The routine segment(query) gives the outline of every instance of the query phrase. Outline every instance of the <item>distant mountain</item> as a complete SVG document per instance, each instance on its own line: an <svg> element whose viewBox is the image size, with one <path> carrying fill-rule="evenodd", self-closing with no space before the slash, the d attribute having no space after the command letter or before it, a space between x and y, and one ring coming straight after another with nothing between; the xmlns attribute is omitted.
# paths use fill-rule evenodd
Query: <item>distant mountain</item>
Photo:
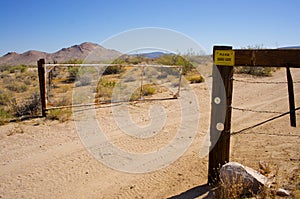
<svg viewBox="0 0 300 199"><path fill-rule="evenodd" d="M147 53L135 54L132 56L142 56L146 58L155 59L160 57L164 55L173 55L173 53L167 53L161 52L157 51L159 52L151 52Z"/></svg>
<svg viewBox="0 0 300 199"><path fill-rule="evenodd" d="M0 65L17 65L21 64L30 65L36 65L37 61L42 58L46 59L46 63L64 63L72 59L79 59L84 60L87 56L92 57L90 62L101 62L106 61L113 60L121 56L120 52L113 50L107 49L97 44L86 42L79 45L75 45L67 48L64 48L54 53L49 53L38 51L31 50L21 54L14 52L10 52L0 58Z"/></svg>
<svg viewBox="0 0 300 199"><path fill-rule="evenodd" d="M278 49L300 49L300 46L288 46L286 47L281 47Z"/></svg>

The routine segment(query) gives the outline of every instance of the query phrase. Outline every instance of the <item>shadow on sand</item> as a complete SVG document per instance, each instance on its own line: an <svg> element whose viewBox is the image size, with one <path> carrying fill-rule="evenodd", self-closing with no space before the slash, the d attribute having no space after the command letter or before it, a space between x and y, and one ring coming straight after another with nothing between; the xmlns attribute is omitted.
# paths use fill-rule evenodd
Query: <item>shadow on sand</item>
<svg viewBox="0 0 300 199"><path fill-rule="evenodd" d="M205 199L213 199L214 197L214 192L215 192L213 188L207 184L205 184L195 187L177 195L167 198L170 199L194 199L199 197Z"/></svg>

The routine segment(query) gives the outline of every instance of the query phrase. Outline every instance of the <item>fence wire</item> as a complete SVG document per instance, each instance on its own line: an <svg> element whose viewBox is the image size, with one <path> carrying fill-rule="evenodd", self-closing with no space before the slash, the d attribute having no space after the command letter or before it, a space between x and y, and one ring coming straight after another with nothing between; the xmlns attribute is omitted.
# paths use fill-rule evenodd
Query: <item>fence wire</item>
<svg viewBox="0 0 300 199"><path fill-rule="evenodd" d="M233 80L237 82L247 83L256 84L286 84L289 82L285 81L269 82L263 81L252 81L237 79L234 78ZM296 84L300 83L300 81L293 81L294 84Z"/></svg>
<svg viewBox="0 0 300 199"><path fill-rule="evenodd" d="M262 113L273 114L282 114L286 112L273 111L265 110L258 110L243 108L236 107L232 107L233 110L241 111L246 112ZM296 113L296 115L300 115L300 113Z"/></svg>
<svg viewBox="0 0 300 199"><path fill-rule="evenodd" d="M291 113L291 110L290 112L289 110L288 112L286 112L271 118L257 124L253 125L249 127L247 127L238 131L232 132L231 135L234 135L239 134L243 132L254 128L262 125L272 121L276 119L280 118ZM295 112L299 110L300 110L300 107L296 107L298 108L294 108L296 109L293 111L292 112ZM295 135L298 136L300 137L300 135Z"/></svg>

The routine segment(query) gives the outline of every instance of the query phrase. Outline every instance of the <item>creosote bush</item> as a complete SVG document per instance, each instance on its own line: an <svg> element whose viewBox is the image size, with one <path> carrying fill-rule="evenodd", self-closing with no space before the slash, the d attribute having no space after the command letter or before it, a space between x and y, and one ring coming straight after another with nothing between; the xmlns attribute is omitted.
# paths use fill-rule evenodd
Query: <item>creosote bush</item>
<svg viewBox="0 0 300 199"><path fill-rule="evenodd" d="M27 115L36 115L40 108L40 97L39 93L34 93L29 97L21 101L20 102L13 98L10 105L13 111L13 115L17 117L19 117Z"/></svg>

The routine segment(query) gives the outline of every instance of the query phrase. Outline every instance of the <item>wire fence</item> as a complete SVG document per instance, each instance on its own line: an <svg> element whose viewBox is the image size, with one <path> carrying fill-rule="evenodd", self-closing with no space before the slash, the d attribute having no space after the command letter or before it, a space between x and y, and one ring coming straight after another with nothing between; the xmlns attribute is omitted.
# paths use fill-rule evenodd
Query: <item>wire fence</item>
<svg viewBox="0 0 300 199"><path fill-rule="evenodd" d="M248 131L256 127L263 125L272 121L293 113L295 113L295 115L300 115L300 113L296 111L300 110L300 107L295 108L295 110L286 112L269 110L257 110L249 108L235 107L231 106L232 110L245 112L249 112L263 114L277 114L277 115L271 118L267 119L263 121L248 127L244 128L240 130L231 132L231 135L235 135L240 134L244 132ZM275 84L288 84L288 82L286 81L252 81L239 79L233 78L234 81L248 84L266 84L270 85ZM293 84L297 84L300 83L300 81L293 81ZM284 135L287 136L291 136L300 137L300 135ZM280 136L285 136L281 134L280 134Z"/></svg>
<svg viewBox="0 0 300 199"><path fill-rule="evenodd" d="M271 118L266 120L262 122L260 122L256 124L249 127L247 127L238 131L235 131L230 134L232 135L236 135L246 131L250 130L254 128L262 125L272 121L276 119L278 119L291 113L291 111L287 111L289 112L286 112ZM300 110L300 107L297 107L294 112L295 112L299 110ZM291 136L296 136L300 137L300 135L293 135Z"/></svg>
<svg viewBox="0 0 300 199"><path fill-rule="evenodd" d="M46 98L47 110L65 108L69 108L77 106L86 106L125 102L129 101L152 100L161 100L177 98L180 94L180 87L182 83L181 79L182 75L182 66L140 64L136 65L106 64L44 64L45 68L45 76ZM94 101L87 101L77 104L79 100L72 101L72 90L88 89L90 88L94 89ZM120 91L127 99L113 99L113 92L117 90ZM118 73L105 74L106 70L119 69ZM158 93L159 98L155 99L151 97L154 93Z"/></svg>
<svg viewBox="0 0 300 199"><path fill-rule="evenodd" d="M263 81L253 81L245 80L237 79L233 79L234 81L239 82L245 83L256 84L286 84L289 82L285 81L276 81L272 82L268 81L269 82ZM292 83L297 84L299 84L300 82L300 81L295 81Z"/></svg>

